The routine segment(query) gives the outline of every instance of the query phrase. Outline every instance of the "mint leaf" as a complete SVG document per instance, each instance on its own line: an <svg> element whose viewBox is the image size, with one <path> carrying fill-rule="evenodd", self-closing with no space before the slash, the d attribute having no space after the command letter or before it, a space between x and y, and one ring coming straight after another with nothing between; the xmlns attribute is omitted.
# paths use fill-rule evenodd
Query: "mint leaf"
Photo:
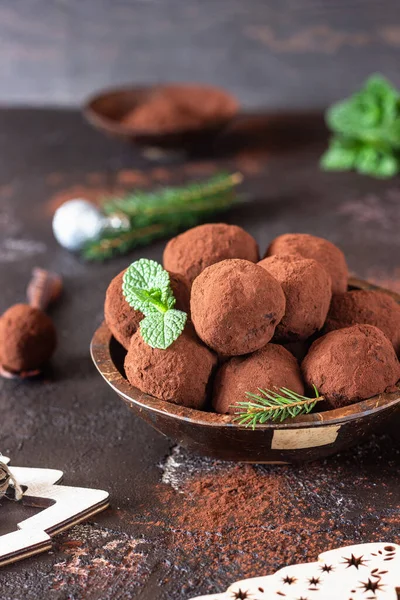
<svg viewBox="0 0 400 600"><path fill-rule="evenodd" d="M399 172L400 168L400 93L390 82L380 75L372 75L360 90L348 98L331 106L326 112L326 122L330 129L336 134L328 150L321 160L321 168L328 170L342 170L355 169L360 173L382 178L391 177Z"/></svg>
<svg viewBox="0 0 400 600"><path fill-rule="evenodd" d="M144 341L153 348L166 349L178 338L183 331L187 320L187 313L173 308L176 302L171 287L169 273L163 269L161 265L154 261L147 259L140 259L129 266L123 277L122 287L124 296L130 306L143 313L145 317L140 323L140 332Z"/></svg>
<svg viewBox="0 0 400 600"><path fill-rule="evenodd" d="M342 142L337 138L333 138L328 149L321 158L320 165L325 170L349 170L353 168L356 160L358 151L356 147Z"/></svg>
<svg viewBox="0 0 400 600"><path fill-rule="evenodd" d="M187 317L185 312L174 309L170 309L163 313L160 312L147 315L140 323L140 331L143 339L147 344L153 348L164 349L168 348L180 335L183 331L186 323Z"/></svg>
<svg viewBox="0 0 400 600"><path fill-rule="evenodd" d="M360 152L356 162L356 168L361 173L377 177L384 178L391 177L397 173L399 165L397 159L392 155L388 153L383 153L373 148L365 146Z"/></svg>
<svg viewBox="0 0 400 600"><path fill-rule="evenodd" d="M146 259L140 259L129 266L123 277L123 294L129 305L146 315L160 310L164 306L166 311L170 307L173 296L170 286L170 280L168 272L164 270L160 264L152 260Z"/></svg>

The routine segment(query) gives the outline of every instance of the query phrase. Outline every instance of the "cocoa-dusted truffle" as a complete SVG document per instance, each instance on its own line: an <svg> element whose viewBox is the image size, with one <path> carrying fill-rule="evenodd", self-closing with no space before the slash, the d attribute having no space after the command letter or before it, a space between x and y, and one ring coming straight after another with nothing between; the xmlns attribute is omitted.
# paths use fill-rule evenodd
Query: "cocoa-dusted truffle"
<svg viewBox="0 0 400 600"><path fill-rule="evenodd" d="M246 260L230 259L214 264L203 271L194 281L191 294L191 318L197 333L204 342L218 353L227 356L247 354L263 347L270 341L274 334L275 328L282 318L285 310L285 297L281 286L278 281L263 268Z"/></svg>
<svg viewBox="0 0 400 600"><path fill-rule="evenodd" d="M130 306L124 297L122 289L124 270L112 279L107 289L104 308L104 314L107 325L114 337L126 349L128 349L131 337L136 332L144 315ZM175 308L188 312L190 304L190 294L188 285L182 276L174 273L170 273L170 278L171 286L176 302Z"/></svg>
<svg viewBox="0 0 400 600"><path fill-rule="evenodd" d="M189 326L170 347L164 350L152 348L143 341L139 331L132 336L128 352L125 359L125 371L129 382L143 392L163 400L188 407L200 409L205 406L207 387L213 368L216 363L216 357L211 351L201 344Z"/></svg>
<svg viewBox="0 0 400 600"><path fill-rule="evenodd" d="M341 407L384 392L386 388L393 386L400 378L400 364L390 341L381 330L374 326L368 325L355 325L348 328L333 331L314 342L302 364L302 372L306 383L310 386L314 384L320 393L326 398L333 408Z"/></svg>
<svg viewBox="0 0 400 600"><path fill-rule="evenodd" d="M348 269L343 252L336 246L328 240L307 234L293 234L289 233L277 237L271 243L266 252L266 256L278 254L298 254L306 258L313 259L319 262L327 271L331 277L332 283L332 294L344 293L347 289L348 277Z"/></svg>
<svg viewBox="0 0 400 600"><path fill-rule="evenodd" d="M171 287L174 296L176 301L175 308L183 311L189 314L190 310L190 290L189 285L186 279L182 275L173 272L169 272Z"/></svg>
<svg viewBox="0 0 400 600"><path fill-rule="evenodd" d="M298 363L292 354L281 346L274 344L267 344L265 347L248 357L242 357L232 358L220 367L217 373L214 386L213 407L217 413L232 414L238 411L238 407L235 407L236 403L246 401L246 392L257 393L259 388L264 389L271 389L285 387L302 395L304 394L304 388Z"/></svg>
<svg viewBox="0 0 400 600"><path fill-rule="evenodd" d="M56 347L57 339L56 332L52 319L41 310L26 304L16 304L8 309L2 316L0 320L0 361L3 367L12 372L20 372L36 370L49 360Z"/></svg>
<svg viewBox="0 0 400 600"><path fill-rule="evenodd" d="M266 258L258 263L280 282L286 298L286 304L285 315L277 326L274 337L274 341L281 342L288 342L306 339L322 328L328 312L331 299L331 280L329 275L320 263L312 259L304 259L299 256L275 255Z"/></svg>
<svg viewBox="0 0 400 600"><path fill-rule="evenodd" d="M197 226L170 240L164 250L163 263L165 269L182 275L191 283L205 268L225 259L236 258L244 259L253 262L257 262L259 258L258 246L253 237L239 226L220 223Z"/></svg>
<svg viewBox="0 0 400 600"><path fill-rule="evenodd" d="M382 330L391 341L398 355L400 355L400 305L390 296L384 292L361 290L355 290L336 295L333 298L323 332L327 332L351 326L357 324L366 324L373 325Z"/></svg>
<svg viewBox="0 0 400 600"><path fill-rule="evenodd" d="M129 305L123 294L122 289L124 270L114 277L107 288L104 309L104 315L107 325L115 339L125 348L128 349L131 337L136 331L143 316L141 312L136 310Z"/></svg>

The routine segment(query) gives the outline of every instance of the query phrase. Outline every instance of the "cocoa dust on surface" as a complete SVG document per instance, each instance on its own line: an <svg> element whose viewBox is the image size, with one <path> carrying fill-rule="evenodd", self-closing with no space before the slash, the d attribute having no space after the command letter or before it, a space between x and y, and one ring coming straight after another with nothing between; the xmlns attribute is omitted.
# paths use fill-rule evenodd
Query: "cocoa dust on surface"
<svg viewBox="0 0 400 600"><path fill-rule="evenodd" d="M391 452L381 450L380 443L386 438L372 438L368 444L329 460L298 466L285 466L239 465L195 457L177 446L163 465L163 483L159 489L159 501L165 508L165 514L157 517L156 527L165 527L165 547L162 552L163 561L170 568L168 578L176 573L185 583L175 598L188 598L192 595L224 591L235 580L269 574L286 565L316 560L320 552L350 544L378 541L393 541L394 534L400 522L400 498L396 495L395 480L400 474L399 448L392 448Z"/></svg>

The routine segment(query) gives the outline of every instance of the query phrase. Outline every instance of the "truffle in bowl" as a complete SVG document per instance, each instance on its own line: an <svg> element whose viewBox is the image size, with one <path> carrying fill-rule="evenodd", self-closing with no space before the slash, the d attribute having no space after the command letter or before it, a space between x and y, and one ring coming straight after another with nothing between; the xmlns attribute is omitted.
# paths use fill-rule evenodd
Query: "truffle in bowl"
<svg viewBox="0 0 400 600"><path fill-rule="evenodd" d="M89 99L84 108L84 115L90 123L104 133L133 142L138 145L149 147L190 150L203 145L222 131L237 114L239 106L237 100L230 94L221 88L196 84L172 84L170 85L148 85L130 86L102 91Z"/></svg>
<svg viewBox="0 0 400 600"><path fill-rule="evenodd" d="M104 322L94 334L91 345L92 358L99 372L110 387L127 405L134 413L175 442L198 454L224 460L259 463L296 463L324 458L369 439L371 433L382 427L397 411L400 401L400 391L396 387L389 393L381 393L373 397L338 408L307 414L282 422L270 422L259 425L254 429L239 424L234 415L217 413L179 405L147 395L131 385L126 378L124 367L126 352L113 336ZM366 282L350 278L349 289L373 290L378 288ZM399 303L400 295L388 292Z"/></svg>

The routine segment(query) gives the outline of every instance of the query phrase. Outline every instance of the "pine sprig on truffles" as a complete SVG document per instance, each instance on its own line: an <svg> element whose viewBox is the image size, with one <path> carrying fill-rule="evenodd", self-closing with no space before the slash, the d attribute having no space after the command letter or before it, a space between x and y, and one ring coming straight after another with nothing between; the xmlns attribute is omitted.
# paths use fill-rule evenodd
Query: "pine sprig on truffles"
<svg viewBox="0 0 400 600"><path fill-rule="evenodd" d="M276 391L259 389L260 394L254 394L246 391L246 395L249 401L245 402L238 402L233 406L238 409L236 420L242 425L250 426L254 429L259 424L263 424L269 421L278 421L282 422L288 418L293 418L301 414L306 414L310 413L317 403L325 398L319 395L317 388L314 386L315 397L311 398L301 395L284 387L280 388Z"/></svg>
<svg viewBox="0 0 400 600"><path fill-rule="evenodd" d="M102 207L105 214L109 216L114 215L121 218L126 224L125 228L121 230L106 229L98 239L90 241L84 248L82 254L88 260L104 260L118 254L122 254L137 246L148 244L154 240L173 235L183 229L192 227L228 208L236 201L235 187L242 181L242 175L238 173L230 174L222 173L214 176L205 182L192 183L183 187L167 187L155 192L145 192L139 191L122 198L115 198L106 201Z"/></svg>

